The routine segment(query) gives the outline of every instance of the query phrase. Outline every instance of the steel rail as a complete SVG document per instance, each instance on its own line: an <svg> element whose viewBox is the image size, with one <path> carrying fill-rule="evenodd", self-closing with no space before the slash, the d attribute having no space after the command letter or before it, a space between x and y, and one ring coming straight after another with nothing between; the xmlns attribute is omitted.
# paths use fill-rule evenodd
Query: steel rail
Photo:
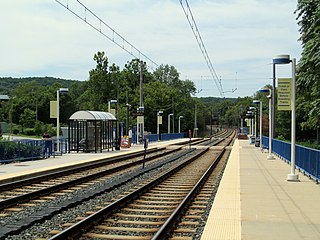
<svg viewBox="0 0 320 240"><path fill-rule="evenodd" d="M152 238L152 240L157 240L168 239L175 226L176 223L180 220L182 215L187 211L188 206L201 188L207 180L217 165L224 154L225 152L225 147L211 164L204 174L202 176L175 210L164 223Z"/></svg>
<svg viewBox="0 0 320 240"><path fill-rule="evenodd" d="M24 178L18 175L17 180L13 177L10 182L1 181L0 186L0 192L3 191L10 190L13 188L20 187L41 181L53 178L53 177L57 177L71 174L78 171L86 170L103 166L107 164L111 164L117 162L121 160L126 160L135 157L144 156L144 150L140 151L110 158L102 158L92 162L88 162L70 166L66 167L59 168L43 172L37 173L37 175L29 175ZM159 151L165 150L167 147L163 147L157 148L147 150L147 154L153 153Z"/></svg>
<svg viewBox="0 0 320 240"><path fill-rule="evenodd" d="M151 240L162 240L170 238L175 226L187 210L188 206L194 198L198 192L205 183L225 153L226 152L226 148L224 147L222 151L220 153L216 158L214 162L210 165L208 169L199 180L197 183L175 210L170 216L163 224L160 228L152 238ZM226 146L229 146L234 139L235 138L231 138L228 142Z"/></svg>
<svg viewBox="0 0 320 240"><path fill-rule="evenodd" d="M164 163L158 163L153 166L146 168L132 174L128 174L116 180L105 185L100 186L88 192L84 195L80 196L77 195L75 198L69 199L59 204L59 206L55 205L52 207L35 212L34 215L26 219L22 219L15 223L10 225L4 226L0 226L0 239L4 239L8 236L14 234L19 234L22 230L27 228L38 222L42 222L47 219L59 213L64 210L75 206L96 196L109 191L126 183L138 176L139 176L147 172L158 168L167 163L175 161L185 155L195 150L194 148L190 150L182 153L177 156L175 156L168 161ZM142 161L141 159L140 165Z"/></svg>
<svg viewBox="0 0 320 240"><path fill-rule="evenodd" d="M20 195L0 201L0 210L16 205L19 203L23 203L42 196L64 189L68 188L72 186L93 180L106 175L114 173L133 166L142 164L143 162L147 162L159 157L164 157L162 156L168 155L176 151L176 149L172 149L164 153L146 158L146 160L141 160L133 162L123 165L108 169L79 178L52 186L41 189L21 195ZM51 178L56 178L55 174L50 174ZM72 170L68 170L67 173L70 171L75 172ZM116 160L112 160L113 163ZM62 175L67 175L66 173ZM83 167L80 168L83 170Z"/></svg>
<svg viewBox="0 0 320 240"><path fill-rule="evenodd" d="M114 212L121 207L137 198L156 185L163 181L189 164L209 150L209 148L207 148L199 151L196 155L192 156L187 160L179 165L175 168L169 171L162 174L162 175L143 186L139 188L133 192L123 197L104 208L77 223L70 227L64 230L58 234L50 238L50 240L56 240L75 239L85 231L94 226L98 222L102 221L105 218L109 216Z"/></svg>

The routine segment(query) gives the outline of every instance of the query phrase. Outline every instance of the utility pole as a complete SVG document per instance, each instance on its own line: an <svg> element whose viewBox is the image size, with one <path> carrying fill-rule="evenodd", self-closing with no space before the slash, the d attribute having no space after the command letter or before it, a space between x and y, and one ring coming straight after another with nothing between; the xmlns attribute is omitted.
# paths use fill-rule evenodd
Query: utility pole
<svg viewBox="0 0 320 240"><path fill-rule="evenodd" d="M197 129L198 131L197 124L197 105L195 105L195 112L194 127L194 137L197 137Z"/></svg>
<svg viewBox="0 0 320 240"><path fill-rule="evenodd" d="M126 105L127 109L126 114L126 132L125 130L126 134L125 135L129 136L129 110L130 106L128 100L129 102L128 97L128 89L126 92Z"/></svg>
<svg viewBox="0 0 320 240"><path fill-rule="evenodd" d="M137 142L141 143L143 142L144 134L144 114L143 97L143 72L142 74L143 66L143 61L138 62L140 63L140 104L137 112L139 113L138 117L137 118Z"/></svg>
<svg viewBox="0 0 320 240"><path fill-rule="evenodd" d="M175 126L174 122L175 123L174 119L175 115L174 108L174 99L172 96L172 111L173 115L172 116L173 123L172 126L173 124L172 133L176 132L174 130L174 124Z"/></svg>
<svg viewBox="0 0 320 240"><path fill-rule="evenodd" d="M214 135L213 134L213 130L212 125L213 113L211 109L210 116L210 128L211 132L210 130L210 136Z"/></svg>

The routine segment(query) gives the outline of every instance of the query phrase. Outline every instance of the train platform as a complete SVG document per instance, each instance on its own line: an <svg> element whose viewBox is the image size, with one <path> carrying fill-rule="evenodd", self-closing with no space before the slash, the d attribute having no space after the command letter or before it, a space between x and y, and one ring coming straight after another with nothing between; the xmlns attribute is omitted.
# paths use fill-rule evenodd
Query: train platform
<svg viewBox="0 0 320 240"><path fill-rule="evenodd" d="M275 156L275 160L267 160L267 153L262 152L259 148L249 144L249 140L240 140L236 139L233 147L205 228L201 240L231 240L241 239L250 240L257 239L261 240L280 239L298 240L303 239L313 240L320 239L320 186L299 172L299 182L290 182L286 180L287 176L290 172L290 165Z"/></svg>
<svg viewBox="0 0 320 240"><path fill-rule="evenodd" d="M100 159L104 159L136 152L144 150L144 144L136 144L128 148L122 148L118 151L109 151L105 150L100 153L90 153L78 152L80 153L73 152L45 159L28 161L8 163L9 164L0 164L0 183L10 181L14 179L17 180L25 176L31 176L39 172L45 172L60 168L66 167L92 161L96 161ZM152 142L148 144L148 149L167 147L172 144L181 143L189 140L186 138L179 139L166 141Z"/></svg>

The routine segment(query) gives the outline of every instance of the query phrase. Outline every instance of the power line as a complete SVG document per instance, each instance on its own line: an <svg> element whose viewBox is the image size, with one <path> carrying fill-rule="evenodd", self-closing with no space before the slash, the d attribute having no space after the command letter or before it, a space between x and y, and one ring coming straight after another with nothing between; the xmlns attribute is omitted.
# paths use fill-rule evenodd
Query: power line
<svg viewBox="0 0 320 240"><path fill-rule="evenodd" d="M144 54L132 44L123 37L112 28L93 12L82 3L78 0L74 1L77 6L73 8L70 4L70 0L65 1L68 3L63 3L58 0L54 0L58 3L83 21L95 30L111 41L119 47L128 53L135 58L137 58L146 62L147 66L153 70L154 68L160 66ZM92 18L97 21L95 22L88 19Z"/></svg>
<svg viewBox="0 0 320 240"><path fill-rule="evenodd" d="M179 0L184 12L187 19L195 37L202 53L204 57L211 74L212 77L220 93L221 97L224 97L224 93L222 87L221 81L219 79L213 66L205 46L194 18L187 0L183 1L184 0ZM185 2L185 7L183 2Z"/></svg>

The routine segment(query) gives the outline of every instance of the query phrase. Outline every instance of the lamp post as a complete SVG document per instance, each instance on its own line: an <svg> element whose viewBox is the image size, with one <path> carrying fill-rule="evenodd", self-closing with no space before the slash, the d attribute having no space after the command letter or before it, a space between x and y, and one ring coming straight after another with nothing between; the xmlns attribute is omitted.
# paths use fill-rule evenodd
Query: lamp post
<svg viewBox="0 0 320 240"><path fill-rule="evenodd" d="M268 88L264 87L264 88L259 89L259 92L269 92L269 95L267 97L269 100L269 153L267 157L267 160L273 160L275 159L272 154L272 122L272 90Z"/></svg>
<svg viewBox="0 0 320 240"><path fill-rule="evenodd" d="M275 71L275 65L278 64L287 64L292 63L292 75L291 96L291 173L287 175L287 180L290 181L299 181L299 177L295 172L295 158L296 132L296 112L295 108L296 100L296 69L296 60L294 57L291 61L290 59L290 55L286 54L282 54L284 55L278 55L273 58L273 73L274 85L276 76Z"/></svg>
<svg viewBox="0 0 320 240"><path fill-rule="evenodd" d="M169 113L171 114L168 114L168 133L170 133L170 116L173 116L173 113Z"/></svg>
<svg viewBox="0 0 320 240"><path fill-rule="evenodd" d="M258 135L261 142L262 130L262 116L261 118L262 114L262 102L261 102L258 100L253 100L253 104L255 104L259 106L260 108L261 109L257 108L256 109L256 130L255 128L256 134L256 140ZM259 127L259 136L258 133L258 125ZM257 120L258 119L259 116L259 125Z"/></svg>
<svg viewBox="0 0 320 240"><path fill-rule="evenodd" d="M139 70L140 82L139 89L140 95L139 102L139 106L138 110L142 115L137 117L137 132L138 142L142 143L144 138L144 110L143 91L143 68L145 64L143 61L140 61L140 66Z"/></svg>
<svg viewBox="0 0 320 240"><path fill-rule="evenodd" d="M108 101L108 112L110 112L111 113L111 104L117 104L117 100L112 100ZM115 112L112 113L115 117Z"/></svg>
<svg viewBox="0 0 320 240"><path fill-rule="evenodd" d="M289 181L299 181L299 177L296 173L295 175L295 155L296 135L296 112L295 108L296 100L296 75L296 60L294 57L291 62L292 62L292 92L291 107L292 113L291 140L291 172L292 173L288 174L287 179Z"/></svg>
<svg viewBox="0 0 320 240"><path fill-rule="evenodd" d="M56 132L57 136L57 150L59 153L60 149L60 138L59 140L60 136L60 118L59 114L60 116L59 109L59 97L60 93L67 93L69 91L68 88L59 88L57 91L57 128Z"/></svg>
<svg viewBox="0 0 320 240"><path fill-rule="evenodd" d="M249 134L252 134L252 112L251 111L247 111L246 116L246 117L250 119L249 124L250 122L250 129L247 130L249 130Z"/></svg>
<svg viewBox="0 0 320 240"><path fill-rule="evenodd" d="M257 100L253 100L253 103L258 105L260 106L259 115L258 113L259 117L259 135L260 147L262 150L262 101Z"/></svg>
<svg viewBox="0 0 320 240"><path fill-rule="evenodd" d="M247 111L247 116L251 117L250 118L250 132L253 137L254 134L254 128L253 115L253 111Z"/></svg>
<svg viewBox="0 0 320 240"><path fill-rule="evenodd" d="M194 123L194 137L197 137L197 133L198 129L197 124L197 105L195 105L195 109L194 118L195 116Z"/></svg>
<svg viewBox="0 0 320 240"><path fill-rule="evenodd" d="M272 111L272 130L271 137L274 138L275 132L275 112L276 86L276 65L288 64L291 62L290 59L290 55L284 54L280 55L278 55L274 57L272 61L273 65L273 79L272 98L272 106L273 104Z"/></svg>
<svg viewBox="0 0 320 240"><path fill-rule="evenodd" d="M181 118L183 118L183 116L179 116L178 127L178 132L179 134L181 129L180 126L181 126L180 123L181 125L180 121L181 123Z"/></svg>
<svg viewBox="0 0 320 240"><path fill-rule="evenodd" d="M132 106L128 103L126 103L126 109L127 107L126 116L126 135L129 136L129 111L131 107Z"/></svg>
<svg viewBox="0 0 320 240"><path fill-rule="evenodd" d="M160 124L162 124L162 119L163 111L158 111L157 114L157 129L158 141L160 141Z"/></svg>
<svg viewBox="0 0 320 240"><path fill-rule="evenodd" d="M257 134L256 130L257 128L256 129L257 121L257 114L256 110L258 110L254 107L249 107L249 110L252 111L252 112L254 116L253 120L252 129L253 130L252 133L254 134L252 134L255 138L256 140Z"/></svg>

